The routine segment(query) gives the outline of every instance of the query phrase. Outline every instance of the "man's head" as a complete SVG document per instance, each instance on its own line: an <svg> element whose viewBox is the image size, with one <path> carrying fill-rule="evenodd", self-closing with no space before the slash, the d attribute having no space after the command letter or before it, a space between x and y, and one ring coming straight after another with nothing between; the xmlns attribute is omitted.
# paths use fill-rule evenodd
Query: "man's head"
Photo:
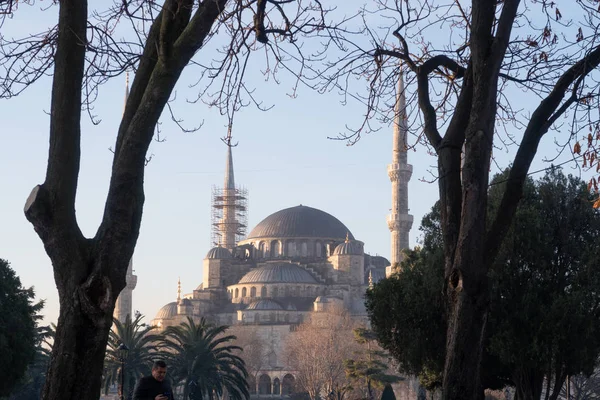
<svg viewBox="0 0 600 400"><path fill-rule="evenodd" d="M165 362L161 360L158 360L154 362L152 369L152 375L154 379L160 382L162 382L165 378L167 370L167 367Z"/></svg>

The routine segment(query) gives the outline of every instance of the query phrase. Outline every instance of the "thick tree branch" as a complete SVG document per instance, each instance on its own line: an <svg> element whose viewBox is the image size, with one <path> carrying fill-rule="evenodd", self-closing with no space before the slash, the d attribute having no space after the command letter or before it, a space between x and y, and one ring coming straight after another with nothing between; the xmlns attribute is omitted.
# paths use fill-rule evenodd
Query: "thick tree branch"
<svg viewBox="0 0 600 400"><path fill-rule="evenodd" d="M600 46L598 46L564 73L557 82L554 88L535 110L527 126L510 171L502 201L486 238L486 254L490 259L494 259L501 243L509 228L521 197L524 183L532 161L536 154L539 142L555 120L563 114L576 99L576 92L583 78L600 65ZM571 86L575 82L571 97L561 106L564 97Z"/></svg>
<svg viewBox="0 0 600 400"><path fill-rule="evenodd" d="M55 254L59 250L48 245L51 241L59 239L72 242L75 248L75 243L83 238L77 225L75 213L75 202L80 162L80 126L82 86L86 45L87 3L76 0L66 0L61 5L59 13L59 27L56 53L54 58L55 70L53 80L51 104L49 154L45 182L40 186L33 189L25 208L25 215L34 227L50 254ZM74 231L77 237L71 237Z"/></svg>
<svg viewBox="0 0 600 400"><path fill-rule="evenodd" d="M177 38L172 46L172 50L164 62L160 56L157 61L149 60L145 66L140 65L131 93L135 98L128 102L124 119L128 119L128 123L124 120L120 128L121 143L114 155L113 170L103 220L97 234L101 241L100 248L108 248L116 246L132 249L138 237L144 200L143 182L146 153L154 134L155 127L182 71L203 43L223 9L226 0L206 0L201 3L190 21L183 30L177 22L170 25L174 32L166 32L158 22L152 27L151 36L147 42L144 53L157 54L151 48L156 47L156 40L163 38ZM116 256L124 252L113 251Z"/></svg>
<svg viewBox="0 0 600 400"><path fill-rule="evenodd" d="M198 49L200 49L213 24L224 9L227 0L204 0L194 14L191 20L176 42L174 48L174 54L175 58L183 56L183 60L187 60L183 65L185 66Z"/></svg>

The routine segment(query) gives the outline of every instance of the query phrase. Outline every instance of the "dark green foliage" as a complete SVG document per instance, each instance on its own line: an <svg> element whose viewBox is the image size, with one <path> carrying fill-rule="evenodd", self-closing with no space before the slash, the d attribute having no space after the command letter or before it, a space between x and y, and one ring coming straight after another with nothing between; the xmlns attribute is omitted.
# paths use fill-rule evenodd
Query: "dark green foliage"
<svg viewBox="0 0 600 400"><path fill-rule="evenodd" d="M558 170L552 170L535 184L531 179L526 183L523 198L510 230L490 274L491 293L486 345L482 367L484 385L489 388L498 388L507 383L516 386L519 398L539 398L544 376L550 377L548 392L558 392L567 374L591 373L600 351L600 271L597 267L600 260L600 213L592 208L592 198L581 180L565 176ZM407 252L400 273L377 284L367 297L367 304L374 330L380 342L400 363L403 370L420 376L421 383L428 389L439 387L444 358L446 328L442 303L443 269L441 254L441 233L439 229L439 205L423 219L421 229L424 233L423 248ZM506 173L495 177L496 184L491 186L489 206L492 210L498 207Z"/></svg>
<svg viewBox="0 0 600 400"><path fill-rule="evenodd" d="M392 387L390 384L386 384L385 387L381 396L381 400L396 400L396 398Z"/></svg>
<svg viewBox="0 0 600 400"><path fill-rule="evenodd" d="M243 360L235 352L243 350L239 347L227 344L237 339L232 335L226 335L227 326L214 326L202 318L198 325L189 317L188 321L178 326L168 327L162 340L162 345L166 350L163 355L175 384L184 384L184 400L212 400L222 397L226 390L231 400L245 400L249 398L249 389L247 381L248 374Z"/></svg>
<svg viewBox="0 0 600 400"><path fill-rule="evenodd" d="M0 397L9 395L14 388L24 376L29 365L34 361L36 353L37 325L38 313L43 307L43 301L34 303L34 288L23 288L19 279L6 260L0 259L0 354L2 358L3 372L0 381Z"/></svg>
<svg viewBox="0 0 600 400"><path fill-rule="evenodd" d="M442 292L444 283L443 270L443 257L441 245L441 234L438 208L434 207L433 211L424 217L421 228L425 237L422 249L406 251L401 270L391 278L380 281L372 290L368 291L366 304L370 315L373 330L379 342L399 363L400 368L403 372L421 376L421 382L429 391L441 385L441 373L443 369L446 329Z"/></svg>
<svg viewBox="0 0 600 400"><path fill-rule="evenodd" d="M567 375L574 375L578 373L591 374L600 351L600 276L600 213L592 207L592 198L585 184L580 179L563 175L559 169L554 169L534 184L530 182L526 187L526 192L491 274L492 290L490 320L491 327L489 352L495 355L513 371L513 376L520 398L534 397L541 392L544 376L550 378L549 392L558 393ZM497 185L490 192L490 206L497 208L502 185Z"/></svg>
<svg viewBox="0 0 600 400"><path fill-rule="evenodd" d="M357 352L360 357L353 359L344 360L346 375L354 382L360 382L359 387L367 387L367 399L373 399L373 388L381 390L388 384L397 382L401 379L396 375L388 373L389 369L389 355L378 346L376 342L376 335L372 330L365 328L357 328L353 330L356 342L362 345L361 351Z"/></svg>
<svg viewBox="0 0 600 400"><path fill-rule="evenodd" d="M8 400L39 400L46 378L46 372L49 364L51 347L54 334L55 324L48 326L36 327L36 337L35 356L33 362L29 364L26 372L19 382L18 386L14 388Z"/></svg>
<svg viewBox="0 0 600 400"><path fill-rule="evenodd" d="M115 319L113 328L110 332L105 361L103 381L105 394L107 393L110 386L114 384L120 384L120 376L121 360L118 349L121 343L125 344L128 348L127 354L125 360L125 380L124 391L127 399L131 398L135 384L139 378L150 375L151 371L151 367L157 352L157 344L161 337L150 333L153 328L141 322L143 315L137 314L133 320L128 314L125 322L121 323L119 320Z"/></svg>

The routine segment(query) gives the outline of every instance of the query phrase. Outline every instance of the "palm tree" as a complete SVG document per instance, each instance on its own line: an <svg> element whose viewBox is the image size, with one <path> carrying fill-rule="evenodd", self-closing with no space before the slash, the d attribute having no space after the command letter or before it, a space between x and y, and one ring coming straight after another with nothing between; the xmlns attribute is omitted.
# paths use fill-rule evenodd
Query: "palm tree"
<svg viewBox="0 0 600 400"><path fill-rule="evenodd" d="M127 399L131 398L132 393L136 382L140 377L150 374L153 360L157 354L157 346L160 336L149 332L154 328L141 322L143 316L137 313L134 320L128 315L124 324L117 319L113 319L114 325L109 334L109 339L105 358L104 375L104 391L107 395L110 386L120 382L121 356L118 349L121 342L128 347L128 349L125 360L125 375L126 379L123 391Z"/></svg>
<svg viewBox="0 0 600 400"><path fill-rule="evenodd" d="M238 346L227 344L237 338L233 335L225 335L228 326L216 326L207 322L203 317L198 325L189 316L187 321L178 326L173 326L166 329L163 341L164 356L168 363L175 384L183 384L184 400L212 400L221 398L225 392L234 400L245 400L249 398L249 387L247 381L248 374L243 359L234 353L243 350Z"/></svg>
<svg viewBox="0 0 600 400"><path fill-rule="evenodd" d="M36 353L33 361L28 367L27 371L20 384L7 399L11 400L35 400L40 399L46 376L46 372L49 364L52 345L55 333L56 325L52 323L48 326L38 326L36 329ZM41 316L36 316L36 320L41 319Z"/></svg>

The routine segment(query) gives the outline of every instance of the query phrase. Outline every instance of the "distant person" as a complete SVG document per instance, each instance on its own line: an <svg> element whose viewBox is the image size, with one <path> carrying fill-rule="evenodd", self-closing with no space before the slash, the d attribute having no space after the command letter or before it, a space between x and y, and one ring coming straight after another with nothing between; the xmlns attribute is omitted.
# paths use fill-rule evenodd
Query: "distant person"
<svg viewBox="0 0 600 400"><path fill-rule="evenodd" d="M168 380L165 379L167 371L167 367L164 361L159 360L154 362L152 369L151 376L143 377L139 380L134 390L133 400L173 400L172 388Z"/></svg>

